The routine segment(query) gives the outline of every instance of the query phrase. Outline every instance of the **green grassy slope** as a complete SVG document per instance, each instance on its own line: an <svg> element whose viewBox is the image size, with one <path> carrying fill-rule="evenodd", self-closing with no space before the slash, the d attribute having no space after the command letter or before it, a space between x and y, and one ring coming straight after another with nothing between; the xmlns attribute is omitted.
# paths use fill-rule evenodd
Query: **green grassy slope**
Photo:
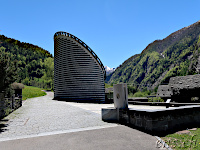
<svg viewBox="0 0 200 150"><path fill-rule="evenodd" d="M46 95L47 94L43 91L41 91L42 89L36 87L26 86L25 87L22 91L22 96L23 100L26 100L28 98L32 98Z"/></svg>

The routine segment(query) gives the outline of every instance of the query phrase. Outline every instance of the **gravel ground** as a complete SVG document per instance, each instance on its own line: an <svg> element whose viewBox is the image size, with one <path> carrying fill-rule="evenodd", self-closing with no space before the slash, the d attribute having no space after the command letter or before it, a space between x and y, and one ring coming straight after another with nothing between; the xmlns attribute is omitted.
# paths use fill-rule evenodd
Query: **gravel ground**
<svg viewBox="0 0 200 150"><path fill-rule="evenodd" d="M53 92L47 92L47 95L42 97L28 99L24 102L22 107L18 109L0 121L0 140L11 139L16 138L21 136L34 135L55 132L59 132L69 130L75 130L73 129L80 130L90 128L98 128L105 127L116 126L116 124L111 124L101 121L101 108L103 104L91 104L75 103L67 102L52 100L53 96Z"/></svg>

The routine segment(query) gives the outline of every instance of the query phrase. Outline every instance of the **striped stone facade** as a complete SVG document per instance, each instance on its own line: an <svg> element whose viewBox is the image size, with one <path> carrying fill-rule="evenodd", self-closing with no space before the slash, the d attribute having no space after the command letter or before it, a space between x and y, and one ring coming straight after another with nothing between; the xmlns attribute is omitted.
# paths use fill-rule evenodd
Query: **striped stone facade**
<svg viewBox="0 0 200 150"><path fill-rule="evenodd" d="M79 100L92 101L105 101L105 89L104 84L105 70L103 65L100 60L94 52L86 44L76 37L66 32L57 32L54 36L54 99L63 99L67 101L75 101Z"/></svg>

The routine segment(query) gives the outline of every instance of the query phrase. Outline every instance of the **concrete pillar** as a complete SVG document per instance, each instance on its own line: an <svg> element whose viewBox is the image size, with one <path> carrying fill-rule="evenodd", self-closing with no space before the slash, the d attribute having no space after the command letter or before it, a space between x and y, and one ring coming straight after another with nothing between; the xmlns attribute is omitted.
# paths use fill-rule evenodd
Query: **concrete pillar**
<svg viewBox="0 0 200 150"><path fill-rule="evenodd" d="M123 84L114 84L113 87L113 93L114 103L114 107L117 109L127 109L128 107L128 95L127 84L125 83L121 83Z"/></svg>
<svg viewBox="0 0 200 150"><path fill-rule="evenodd" d="M128 108L128 95L127 84L123 83L124 84L115 84L113 85L113 89L114 107L116 108L103 108L102 111L102 120L110 122L115 122L128 123L129 121L129 116L127 115L128 114L123 112L127 112Z"/></svg>

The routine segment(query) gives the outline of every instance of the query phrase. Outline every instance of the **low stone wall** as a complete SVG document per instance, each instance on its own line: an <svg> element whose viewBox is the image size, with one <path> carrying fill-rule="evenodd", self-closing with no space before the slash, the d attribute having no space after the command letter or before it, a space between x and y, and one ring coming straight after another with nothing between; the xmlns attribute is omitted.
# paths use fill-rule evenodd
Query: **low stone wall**
<svg viewBox="0 0 200 150"><path fill-rule="evenodd" d="M111 119L112 123L113 121L118 122L122 124L126 124L135 128L137 128L145 131L146 132L158 135L163 135L161 134L169 133L181 130L181 129L185 129L199 126L200 124L200 106L196 106L192 105L194 106L187 106L172 108L170 108L162 110L155 110L135 109L130 109L124 110L126 109L120 109L119 108L118 113L116 108L112 108L107 109L107 108L102 109L102 120L107 121L109 122ZM116 115L112 114L116 112ZM118 115L118 117L115 116Z"/></svg>
<svg viewBox="0 0 200 150"><path fill-rule="evenodd" d="M117 122L123 124L125 124L152 134L155 135L165 135L171 133L175 131L179 131L183 129L191 128L200 126L200 107L199 105L195 105L176 107L171 108L155 109L144 109L128 108L127 101L128 94L124 92L125 93L119 92L123 90L115 90L115 87L119 88L123 84L115 86L114 84L114 108L102 108L102 120L108 122ZM125 106L122 104L126 104Z"/></svg>
<svg viewBox="0 0 200 150"><path fill-rule="evenodd" d="M20 98L14 98L14 103L13 107L14 105L14 110L15 110L22 106L22 99Z"/></svg>
<svg viewBox="0 0 200 150"><path fill-rule="evenodd" d="M15 97L14 95L10 98L6 98L4 97L4 93L0 93L0 119L6 116L15 110L22 106L22 99L20 98Z"/></svg>
<svg viewBox="0 0 200 150"><path fill-rule="evenodd" d="M185 106L176 108L171 108L164 110L135 110L131 109L128 111L129 115L129 123L134 126L153 133L166 132L171 132L196 126L200 126L200 106ZM124 116L121 117L124 118Z"/></svg>

